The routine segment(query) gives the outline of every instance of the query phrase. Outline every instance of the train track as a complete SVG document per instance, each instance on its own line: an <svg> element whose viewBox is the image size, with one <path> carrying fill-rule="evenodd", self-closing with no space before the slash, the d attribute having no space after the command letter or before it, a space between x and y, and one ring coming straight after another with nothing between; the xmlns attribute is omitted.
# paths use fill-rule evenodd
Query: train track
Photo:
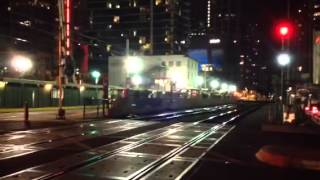
<svg viewBox="0 0 320 180"><path fill-rule="evenodd" d="M121 158L126 157L137 156L137 158L143 157L143 153L135 152L135 150L150 146L159 146L159 140L168 138L180 132L192 132L190 138L182 135L179 136L186 138L181 142L177 143L174 145L162 145L170 150L167 152L157 155L145 153L145 157L151 159L148 163L143 165L140 169L136 169L133 173L128 173L129 169L122 172L128 176L113 176L107 174L103 176L112 179L132 179L149 178L153 179L155 175L160 172L165 168L173 161L181 161L186 162L187 166L180 172L173 177L179 179L198 162L201 157L217 143L229 132L235 127L229 124L233 122L245 113L249 112L248 110L240 113L237 109L228 109L227 111L216 114L208 118L191 123L175 123L162 128L150 131L110 144L95 148L85 152L80 153L46 164L31 168L6 176L0 179L72 179L70 178L80 179L78 176L84 171L89 170L87 168L98 166L105 161L110 161L115 157ZM221 134L211 142L207 143L205 147L201 147L201 153L196 156L198 157L179 159L180 156L200 145L217 134ZM217 119L225 119L219 123L207 124Z"/></svg>
<svg viewBox="0 0 320 180"><path fill-rule="evenodd" d="M85 123L64 127L48 128L35 130L21 131L0 135L0 142L2 150L0 154L0 160L14 158L32 153L50 149L73 143L91 139L108 135L145 126L149 126L158 122L149 122L134 120L111 120L109 121L100 121L93 123ZM214 113L221 110L233 108L233 106L229 105L222 106L217 106L210 108L205 109L187 110L187 112L183 111L175 113L170 113L165 115L155 116L149 116L149 120L153 120L156 119L160 121L163 120L173 119L175 118L193 115L210 112ZM142 119L147 119L147 116Z"/></svg>

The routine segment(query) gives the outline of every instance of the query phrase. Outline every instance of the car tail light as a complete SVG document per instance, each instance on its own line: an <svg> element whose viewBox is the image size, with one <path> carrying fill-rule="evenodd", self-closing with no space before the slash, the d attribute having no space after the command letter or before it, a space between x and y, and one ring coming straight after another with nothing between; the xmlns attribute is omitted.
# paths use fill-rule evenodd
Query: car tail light
<svg viewBox="0 0 320 180"><path fill-rule="evenodd" d="M312 112L313 114L318 113L318 108L316 107L312 107Z"/></svg>
<svg viewBox="0 0 320 180"><path fill-rule="evenodd" d="M309 111L311 109L308 107L309 106L305 107L305 111Z"/></svg>

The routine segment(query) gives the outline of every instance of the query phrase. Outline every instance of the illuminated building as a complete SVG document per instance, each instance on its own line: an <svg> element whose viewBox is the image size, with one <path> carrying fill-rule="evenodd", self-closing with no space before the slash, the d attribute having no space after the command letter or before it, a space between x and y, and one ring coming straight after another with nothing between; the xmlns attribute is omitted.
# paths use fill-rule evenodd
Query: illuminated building
<svg viewBox="0 0 320 180"><path fill-rule="evenodd" d="M123 55L127 53L134 54L152 54L152 50L154 55L163 54L182 54L187 44L187 36L190 31L190 19L189 15L190 3L188 0L178 0L174 1L168 0L153 0L153 6L149 6L151 1L135 0L124 0L120 1L112 0L97 0L93 1L87 0L88 8L90 32L102 43L109 47L110 53L113 55ZM151 20L153 20L153 25L151 26Z"/></svg>
<svg viewBox="0 0 320 180"><path fill-rule="evenodd" d="M132 57L120 56L111 56L109 59L109 68L110 86L125 87L132 88L132 83L131 81L133 77L140 76L143 82L143 87L146 89L153 89L162 91L166 91L184 89L191 89L197 87L198 67L197 61L183 55L158 55L154 56L136 56Z"/></svg>
<svg viewBox="0 0 320 180"><path fill-rule="evenodd" d="M46 0L40 0L36 1L32 0L5 0L0 2L0 9L2 16L0 23L1 28L0 33L0 72L0 76L11 76L16 77L8 65L11 54L25 54L31 56L35 62L35 66L31 73L29 74L30 78L51 80L55 72L51 70L54 69L56 60L56 43L55 36L57 32L55 19L57 15L56 1Z"/></svg>

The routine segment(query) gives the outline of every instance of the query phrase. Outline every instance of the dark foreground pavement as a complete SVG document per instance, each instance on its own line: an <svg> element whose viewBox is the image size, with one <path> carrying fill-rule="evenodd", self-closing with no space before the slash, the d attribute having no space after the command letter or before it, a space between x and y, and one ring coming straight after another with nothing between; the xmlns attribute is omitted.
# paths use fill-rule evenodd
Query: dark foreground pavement
<svg viewBox="0 0 320 180"><path fill-rule="evenodd" d="M116 178L131 179L181 179L265 179L272 180L282 179L320 179L320 173L302 168L281 168L267 165L257 160L256 155L262 146L269 145L284 147L295 147L312 149L314 151L320 150L317 135L311 135L269 132L262 131L262 123L273 118L272 104L268 104L253 112L259 104L249 105L219 109L208 114L198 114L180 118L174 114L175 119L150 120L141 121L133 120L110 120L78 125L16 133L1 136L8 138L3 140L3 145L7 144L8 147L3 149L2 153L3 157L0 162L0 176L9 175L4 178L11 179L29 179L45 177L41 179L112 179ZM251 112L244 117L245 112Z"/></svg>
<svg viewBox="0 0 320 180"><path fill-rule="evenodd" d="M320 179L320 171L307 170L302 168L281 168L267 165L258 161L256 155L260 148L266 145L275 145L281 147L289 147L311 149L320 152L319 135L311 135L292 133L286 133L266 132L262 131L262 124L269 119L275 117L270 117L270 112L272 104L268 104L256 112L241 119L236 128L232 131L213 148L188 175L185 179L217 179L224 180L233 179L250 180L254 179L265 180L274 180L297 179L301 180Z"/></svg>

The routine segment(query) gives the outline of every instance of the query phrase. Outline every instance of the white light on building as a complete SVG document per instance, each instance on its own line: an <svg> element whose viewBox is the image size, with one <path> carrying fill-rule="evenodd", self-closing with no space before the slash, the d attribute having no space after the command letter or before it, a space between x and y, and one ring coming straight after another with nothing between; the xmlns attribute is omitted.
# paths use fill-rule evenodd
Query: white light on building
<svg viewBox="0 0 320 180"><path fill-rule="evenodd" d="M222 41L219 39L210 39L209 42L211 44L218 44Z"/></svg>

